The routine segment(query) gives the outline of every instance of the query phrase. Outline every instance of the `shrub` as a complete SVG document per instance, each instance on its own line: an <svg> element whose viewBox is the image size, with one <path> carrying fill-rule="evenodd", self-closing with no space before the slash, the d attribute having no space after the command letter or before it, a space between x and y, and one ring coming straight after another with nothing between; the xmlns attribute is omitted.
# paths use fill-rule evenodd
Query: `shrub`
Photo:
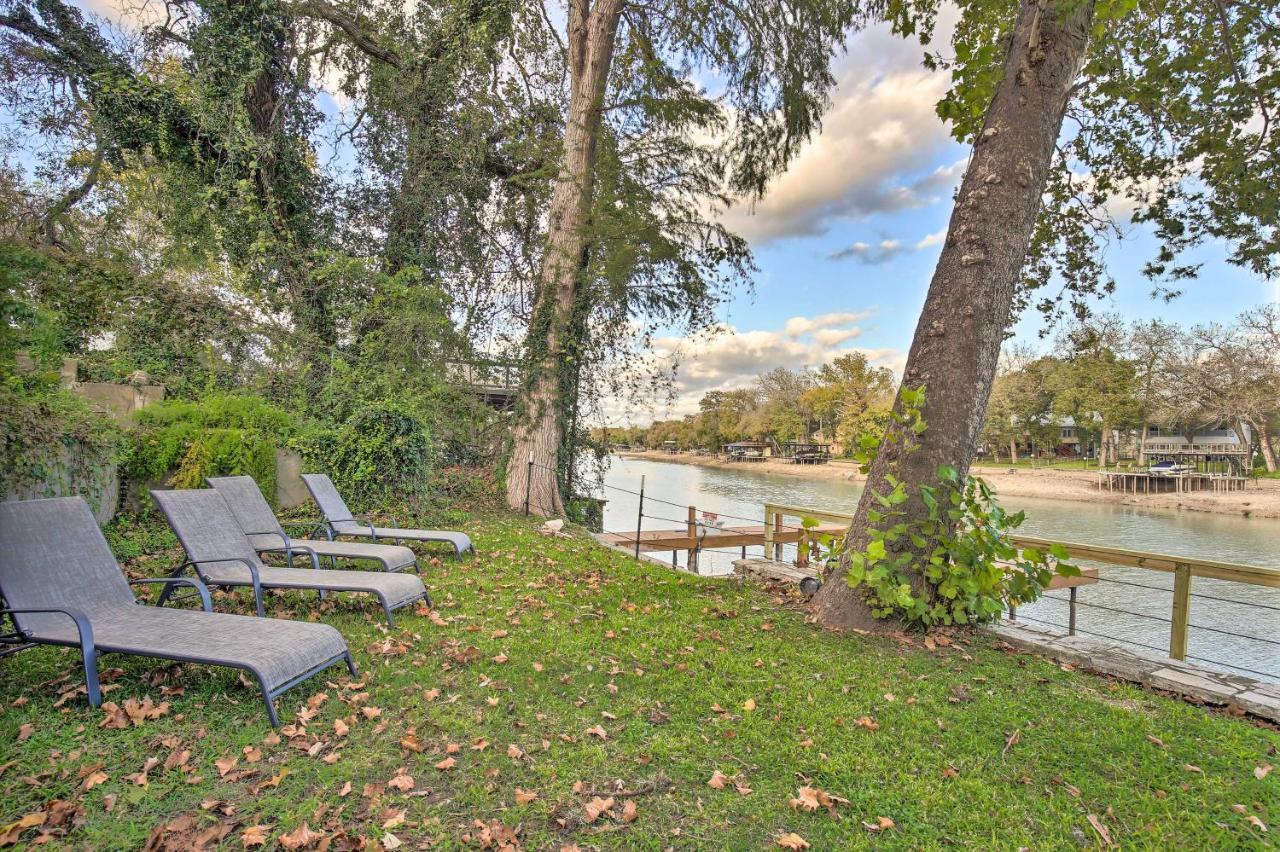
<svg viewBox="0 0 1280 852"><path fill-rule="evenodd" d="M137 411L133 445L126 470L130 478L143 482L165 479L175 488L202 488L206 477L222 475L249 475L255 479L268 499L274 500L276 484L275 450L300 430L291 414L257 397L240 395L215 395L198 402L168 401Z"/></svg>
<svg viewBox="0 0 1280 852"><path fill-rule="evenodd" d="M363 407L346 423L336 428L314 430L294 440L291 445L302 454L307 469L329 474L353 510L360 511L390 504L406 503L415 508L420 508L428 495L432 456L432 445L426 424L416 413L398 404L384 403Z"/></svg>

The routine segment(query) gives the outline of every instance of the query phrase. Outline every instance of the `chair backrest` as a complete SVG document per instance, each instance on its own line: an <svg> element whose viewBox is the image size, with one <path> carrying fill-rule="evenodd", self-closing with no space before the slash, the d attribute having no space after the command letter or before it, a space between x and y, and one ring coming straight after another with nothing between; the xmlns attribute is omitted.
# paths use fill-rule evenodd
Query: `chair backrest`
<svg viewBox="0 0 1280 852"><path fill-rule="evenodd" d="M150 493L174 531L190 560L201 562L200 571L215 571L221 567L243 572L243 566L233 560L246 559L256 566L262 565L254 548L244 533L223 496L214 489L193 489L189 490L152 490ZM225 567L218 564L227 561Z"/></svg>
<svg viewBox="0 0 1280 852"><path fill-rule="evenodd" d="M254 479L250 475L223 477L208 477L207 483L223 497L241 529L255 547L280 547L287 543L286 534Z"/></svg>
<svg viewBox="0 0 1280 852"><path fill-rule="evenodd" d="M325 519L338 530L354 528L358 529L360 525L352 521L353 516L327 474L302 474L302 478L313 498L319 507Z"/></svg>
<svg viewBox="0 0 1280 852"><path fill-rule="evenodd" d="M134 604L135 598L88 504L80 497L0 502L0 591L10 608L70 607L89 614ZM43 624L69 626L65 615L17 615L17 623L21 628L38 632Z"/></svg>

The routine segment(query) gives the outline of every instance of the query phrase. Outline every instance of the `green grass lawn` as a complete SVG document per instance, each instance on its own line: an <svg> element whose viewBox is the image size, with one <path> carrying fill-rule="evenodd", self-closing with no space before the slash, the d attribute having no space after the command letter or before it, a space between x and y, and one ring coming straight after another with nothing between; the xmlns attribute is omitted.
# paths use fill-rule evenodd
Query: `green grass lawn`
<svg viewBox="0 0 1280 852"><path fill-rule="evenodd" d="M1125 848L1263 848L1280 828L1280 770L1280 733L1003 649L984 635L953 634L951 643L825 633L808 622L800 601L724 580L702 579L631 561L582 537L543 537L523 518L488 516L469 519L480 556L426 569L439 608L433 613L403 613L396 630L387 633L374 605L357 599L276 598L268 608L276 617L323 618L344 632L362 670L354 682L338 667L284 696L281 731L271 731L256 693L225 669L158 667L140 659L104 659L107 700L167 702L164 712L124 728L105 726L114 716L61 694L80 684L76 654L43 647L0 661L0 843L43 840L67 848L196 848L205 845L305 848L308 837L330 849L395 847L494 848L769 848L792 832L817 849L1072 848L1104 845L1102 833ZM150 549L167 539L137 528L119 539L122 548ZM220 597L217 608L249 612L248 596ZM158 575L171 553L129 567Z"/></svg>

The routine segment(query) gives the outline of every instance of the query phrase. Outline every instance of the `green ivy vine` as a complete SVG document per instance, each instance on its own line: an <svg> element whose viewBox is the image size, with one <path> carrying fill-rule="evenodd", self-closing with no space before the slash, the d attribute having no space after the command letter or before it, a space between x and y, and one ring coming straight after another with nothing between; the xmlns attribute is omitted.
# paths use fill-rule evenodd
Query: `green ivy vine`
<svg viewBox="0 0 1280 852"><path fill-rule="evenodd" d="M913 496L905 482L887 475L888 492L870 491L876 505L868 513L868 543L862 551L846 552L838 546L832 550L831 561L847 558L846 582L860 591L877 618L897 617L926 626L976 623L995 619L1006 605L1023 603L1037 599L1055 575L1079 576L1079 569L1065 561L1069 554L1057 544L1045 551L1032 548L1018 549L1009 537L1025 520L1025 512L1006 513L985 481L970 474L961 476L955 468L943 465L937 471L937 484L919 486L919 506L908 506ZM883 442L901 444L903 454L913 452L928 427L923 417L924 388L902 388L899 405L891 415L893 426L883 435L868 433L860 435L857 456L864 474L870 470ZM913 573L928 581L924 588L911 582Z"/></svg>

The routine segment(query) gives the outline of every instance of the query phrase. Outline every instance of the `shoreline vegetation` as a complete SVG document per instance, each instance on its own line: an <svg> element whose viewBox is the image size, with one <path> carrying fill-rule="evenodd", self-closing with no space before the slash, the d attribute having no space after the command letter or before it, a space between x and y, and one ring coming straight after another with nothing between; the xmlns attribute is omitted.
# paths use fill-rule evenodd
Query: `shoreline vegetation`
<svg viewBox="0 0 1280 852"><path fill-rule="evenodd" d="M1075 502L1101 502L1147 509L1179 510L1269 519L1280 518L1280 480L1262 478L1251 482L1244 491L1219 493L1209 492L1146 494L1126 494L1098 489L1096 471L1017 467L1006 464L976 462L973 472L987 481L1002 499L1007 500L1016 508L1018 497ZM866 478L852 461L834 460L824 465L798 465L769 460L747 464L727 461L714 456L673 455L660 452L614 451L618 457L719 468L741 468L751 471L816 480L841 480L862 483Z"/></svg>

